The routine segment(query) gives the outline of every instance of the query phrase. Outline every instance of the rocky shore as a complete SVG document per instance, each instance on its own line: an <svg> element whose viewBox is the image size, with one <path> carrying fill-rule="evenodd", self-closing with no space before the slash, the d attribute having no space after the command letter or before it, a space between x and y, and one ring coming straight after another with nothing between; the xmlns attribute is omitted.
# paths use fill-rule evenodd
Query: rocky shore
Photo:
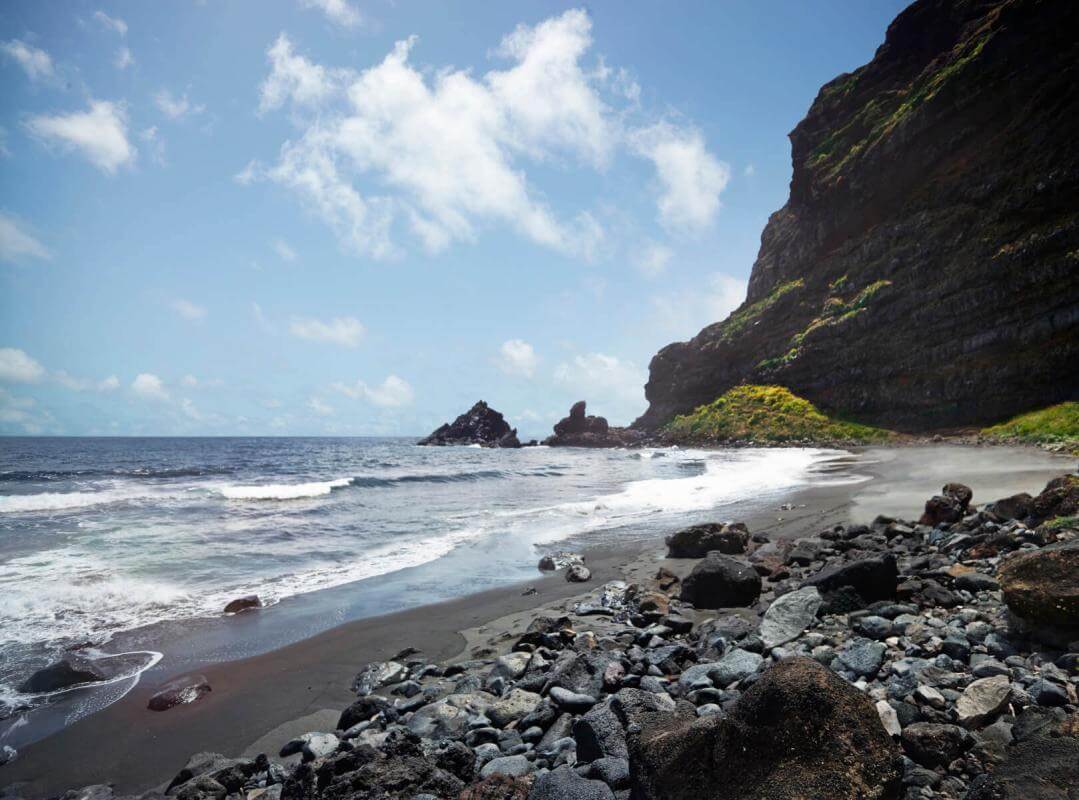
<svg viewBox="0 0 1079 800"><path fill-rule="evenodd" d="M793 540L773 540L738 523L700 525L671 533L662 567L599 586L555 615L533 615L525 630L494 647L478 645L449 663L432 663L410 647L389 661L362 665L351 684L356 700L341 712L334 729L310 730L274 752L243 760L202 752L143 799L431 798L560 800L564 798L962 798L1073 798L1079 770L1079 476L1054 479L1038 496L1016 495L978 507L966 486L952 482L929 500L918 522L880 516L870 525L839 525ZM110 800L112 788L100 784L67 792L66 800ZM561 554L547 562L579 580L579 562ZM23 796L16 784L0 792L5 799Z"/></svg>

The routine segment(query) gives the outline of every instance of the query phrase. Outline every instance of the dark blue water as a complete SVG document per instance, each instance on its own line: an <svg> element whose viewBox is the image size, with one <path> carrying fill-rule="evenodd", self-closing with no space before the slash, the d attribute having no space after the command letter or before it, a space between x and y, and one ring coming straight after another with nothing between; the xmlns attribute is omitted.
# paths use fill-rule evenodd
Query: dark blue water
<svg viewBox="0 0 1079 800"><path fill-rule="evenodd" d="M404 439L342 438L131 439L0 438L0 714L41 701L14 691L24 677L74 645L96 654L111 652L109 643L151 624L219 616L229 599L254 593L267 604L329 590L347 599L348 614L367 614L470 592L532 575L538 553L559 543L591 544L649 536L743 498L777 496L821 479L815 470L836 453L816 450L740 450L734 451L421 448ZM400 597L391 590L372 597L361 594L367 582L388 586L385 576L419 568L431 574L438 591ZM143 642L142 666L156 659L153 640Z"/></svg>

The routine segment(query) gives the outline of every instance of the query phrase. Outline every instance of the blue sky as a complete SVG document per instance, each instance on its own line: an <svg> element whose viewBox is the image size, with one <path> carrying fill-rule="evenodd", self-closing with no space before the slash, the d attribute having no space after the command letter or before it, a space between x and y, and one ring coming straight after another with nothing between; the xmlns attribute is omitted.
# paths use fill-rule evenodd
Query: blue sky
<svg viewBox="0 0 1079 800"><path fill-rule="evenodd" d="M543 435L577 398L618 424L643 412L648 359L661 347L723 317L740 303L766 218L785 202L790 175L788 131L801 119L822 83L869 60L903 2L755 2L562 4L309 0L46 3L7 1L0 13L0 428L6 434L423 434L483 397L527 434Z"/></svg>

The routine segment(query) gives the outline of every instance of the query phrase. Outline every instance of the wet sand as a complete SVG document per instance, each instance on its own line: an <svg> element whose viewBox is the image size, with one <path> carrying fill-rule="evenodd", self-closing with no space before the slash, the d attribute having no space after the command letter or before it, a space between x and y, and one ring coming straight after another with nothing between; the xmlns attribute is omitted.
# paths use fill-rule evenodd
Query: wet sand
<svg viewBox="0 0 1079 800"><path fill-rule="evenodd" d="M419 648L426 659L440 662L508 648L515 636L540 609L556 609L610 580L653 573L664 557L661 540L647 544L585 551L594 578L587 584L568 584L559 573L457 599L348 623L267 654L198 668L209 680L213 691L194 704L154 713L145 707L160 682L145 679L118 702L22 750L16 760L0 770L0 785L26 782L19 793L27 797L55 795L67 789L97 783L112 783L119 794L140 792L168 782L193 753L207 751L236 756L266 752L273 756L285 741L308 730L332 730L341 710L355 698L347 688L358 669L367 662L389 659L406 647ZM959 455L957 447L867 450L865 471L875 477L870 483L812 487L787 497L788 508L763 510L746 518L751 530L784 539L814 533L841 522L870 519L879 512L915 516L924 502L946 479L971 483L977 503L1019 491L1037 492L1049 478L1074 468L1074 460L1008 447ZM537 588L536 594L522 595L528 585Z"/></svg>

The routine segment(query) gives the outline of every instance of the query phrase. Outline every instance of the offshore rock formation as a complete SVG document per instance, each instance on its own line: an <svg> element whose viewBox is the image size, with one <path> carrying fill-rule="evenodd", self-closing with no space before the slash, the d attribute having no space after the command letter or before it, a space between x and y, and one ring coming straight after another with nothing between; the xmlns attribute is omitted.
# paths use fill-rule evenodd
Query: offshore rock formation
<svg viewBox="0 0 1079 800"><path fill-rule="evenodd" d="M793 169L789 201L767 223L745 303L726 320L707 327L689 342L670 344L652 359L646 393L651 406L634 426L652 430L743 383L784 385L830 412L886 427L914 430L994 422L1014 414L1077 397L1079 387L1079 209L1079 4L1030 0L919 0L895 18L872 62L823 86L804 120L791 133Z"/></svg>
<svg viewBox="0 0 1079 800"><path fill-rule="evenodd" d="M451 423L444 424L416 444L427 446L469 445L478 444L489 447L507 447L516 448L521 446L516 434L516 429L512 429L501 414L488 406L486 402L480 400L469 411L459 416Z"/></svg>
<svg viewBox="0 0 1079 800"><path fill-rule="evenodd" d="M610 426L605 418L600 416L586 415L586 401L577 401L571 408L569 415L554 425L554 434L543 442L549 446L600 447L619 447L637 443L644 437L639 433L631 429Z"/></svg>

